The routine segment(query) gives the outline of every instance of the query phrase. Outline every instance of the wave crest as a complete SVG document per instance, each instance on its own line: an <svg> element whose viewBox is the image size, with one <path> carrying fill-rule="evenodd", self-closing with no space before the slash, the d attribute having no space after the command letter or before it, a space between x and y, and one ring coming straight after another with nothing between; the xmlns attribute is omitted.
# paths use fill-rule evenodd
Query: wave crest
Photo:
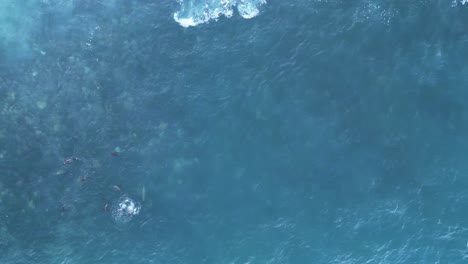
<svg viewBox="0 0 468 264"><path fill-rule="evenodd" d="M224 16L228 18L232 17L234 13L234 8L244 19L250 19L258 15L260 6L266 3L266 0L207 0L203 1L191 0L177 0L181 6L181 9L174 14L174 20L184 27L194 26L205 23L211 20L217 20L219 17Z"/></svg>

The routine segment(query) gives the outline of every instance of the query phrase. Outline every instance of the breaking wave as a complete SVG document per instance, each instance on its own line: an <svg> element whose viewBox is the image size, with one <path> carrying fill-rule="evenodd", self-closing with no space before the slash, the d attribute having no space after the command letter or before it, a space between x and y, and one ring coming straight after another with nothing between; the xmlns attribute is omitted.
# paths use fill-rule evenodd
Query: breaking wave
<svg viewBox="0 0 468 264"><path fill-rule="evenodd" d="M233 16L235 9L244 19L250 19L258 15L260 6L266 3L266 0L207 0L203 1L195 0L178 0L182 8L178 12L174 13L174 18L181 26L186 27L194 26L205 23L211 20L217 20L219 17L224 16L228 18Z"/></svg>

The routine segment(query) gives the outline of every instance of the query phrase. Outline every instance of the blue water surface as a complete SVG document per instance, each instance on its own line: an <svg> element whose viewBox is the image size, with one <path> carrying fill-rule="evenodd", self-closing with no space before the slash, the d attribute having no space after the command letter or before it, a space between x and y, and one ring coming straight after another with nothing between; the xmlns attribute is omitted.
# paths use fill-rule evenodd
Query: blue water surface
<svg viewBox="0 0 468 264"><path fill-rule="evenodd" d="M0 264L150 263L303 264L466 263L468 259L468 138L468 6L462 1L434 0L397 1L371 0L298 0L294 1L230 0L137 0L133 1L57 0L3 0L0 4ZM110 211L124 193L142 205L141 212L125 224L116 223ZM77 157L68 165L63 159Z"/></svg>

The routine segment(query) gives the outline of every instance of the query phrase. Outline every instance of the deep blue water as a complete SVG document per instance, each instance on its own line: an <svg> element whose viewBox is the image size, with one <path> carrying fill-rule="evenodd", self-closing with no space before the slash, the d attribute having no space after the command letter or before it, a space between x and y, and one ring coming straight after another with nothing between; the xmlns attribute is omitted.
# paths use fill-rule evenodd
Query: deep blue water
<svg viewBox="0 0 468 264"><path fill-rule="evenodd" d="M151 263L301 264L466 263L468 259L468 48L468 6L461 1L437 0L392 1L376 0L298 0L294 1L146 0L125 1L121 0L1 0L0 5L0 264ZM142 205L141 212L124 225L114 222L108 210L124 193ZM70 164L63 164L67 157L79 158Z"/></svg>

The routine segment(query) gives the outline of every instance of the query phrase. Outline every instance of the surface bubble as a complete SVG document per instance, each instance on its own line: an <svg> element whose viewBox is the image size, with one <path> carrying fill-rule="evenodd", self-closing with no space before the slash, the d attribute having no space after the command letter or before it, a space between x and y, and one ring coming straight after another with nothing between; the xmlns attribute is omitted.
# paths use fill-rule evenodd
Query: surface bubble
<svg viewBox="0 0 468 264"><path fill-rule="evenodd" d="M131 198L128 195L124 194L114 203L113 203L111 211L112 218L115 223L120 225L124 225L130 222L133 218L135 216L139 214L141 209L141 205L140 203L135 201Z"/></svg>

